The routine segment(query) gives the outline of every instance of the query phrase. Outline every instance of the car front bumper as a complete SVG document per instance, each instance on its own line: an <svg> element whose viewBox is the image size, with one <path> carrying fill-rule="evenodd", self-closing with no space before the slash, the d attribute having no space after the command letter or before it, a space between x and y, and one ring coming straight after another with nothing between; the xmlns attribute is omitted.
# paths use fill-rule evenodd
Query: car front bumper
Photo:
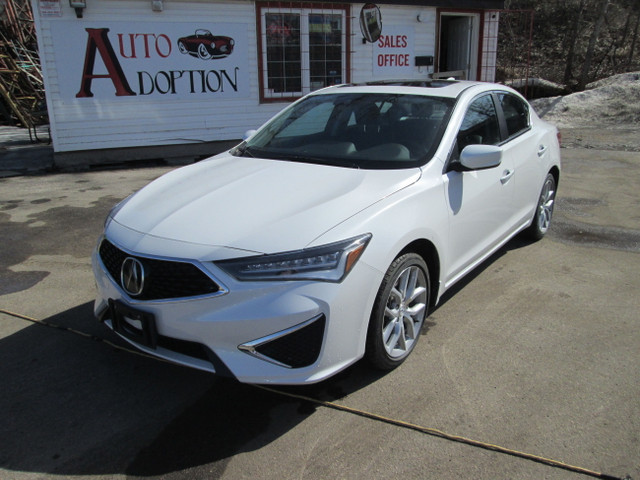
<svg viewBox="0 0 640 480"><path fill-rule="evenodd" d="M230 376L247 383L299 384L319 382L345 368L363 356L369 316L383 274L361 260L341 283L313 281L279 281L239 282L209 262L193 262L224 287L220 291L210 296L147 301L136 300L126 294L109 273L96 249L92 258L98 293L94 308L95 315L126 340L148 354L180 364L226 376Z"/></svg>

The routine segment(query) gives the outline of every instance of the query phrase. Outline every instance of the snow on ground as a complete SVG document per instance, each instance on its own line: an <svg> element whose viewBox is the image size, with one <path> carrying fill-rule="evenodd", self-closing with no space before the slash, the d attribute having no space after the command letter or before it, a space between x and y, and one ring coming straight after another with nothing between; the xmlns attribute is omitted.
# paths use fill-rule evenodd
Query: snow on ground
<svg viewBox="0 0 640 480"><path fill-rule="evenodd" d="M534 100L530 102L538 114L544 119L560 128L610 127L640 127L640 72L635 72L616 75L593 83L588 85L585 91L563 96L553 97Z"/></svg>

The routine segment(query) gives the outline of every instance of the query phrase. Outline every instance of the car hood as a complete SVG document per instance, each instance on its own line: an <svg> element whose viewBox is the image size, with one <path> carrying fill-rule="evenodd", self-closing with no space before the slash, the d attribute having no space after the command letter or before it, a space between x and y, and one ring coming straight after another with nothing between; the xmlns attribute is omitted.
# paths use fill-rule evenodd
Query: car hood
<svg viewBox="0 0 640 480"><path fill-rule="evenodd" d="M336 225L380 200L413 183L420 177L420 168L396 170L364 170L284 161L239 157L223 154L190 166L175 170L150 183L126 201L113 217L113 222L142 234L170 240L210 246L226 247L259 253L271 253L303 248Z"/></svg>

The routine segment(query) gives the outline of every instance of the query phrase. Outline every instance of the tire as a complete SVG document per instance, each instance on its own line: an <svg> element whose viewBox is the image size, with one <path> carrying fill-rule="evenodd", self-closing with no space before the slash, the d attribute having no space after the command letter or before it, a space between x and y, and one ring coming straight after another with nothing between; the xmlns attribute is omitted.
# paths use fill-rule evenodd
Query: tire
<svg viewBox="0 0 640 480"><path fill-rule="evenodd" d="M182 54L186 54L189 53L186 47L182 41L178 42L178 46L179 50Z"/></svg>
<svg viewBox="0 0 640 480"><path fill-rule="evenodd" d="M401 364L414 349L419 339L421 329L428 312L430 289L430 281L427 265L419 254L409 253L397 258L391 265L386 273L376 297L368 328L366 354L368 361L375 367L381 370L392 370Z"/></svg>
<svg viewBox="0 0 640 480"><path fill-rule="evenodd" d="M207 48L204 44L200 44L197 49L198 57L203 60L207 60L211 58L211 54Z"/></svg>
<svg viewBox="0 0 640 480"><path fill-rule="evenodd" d="M544 237L550 226L551 221L555 204L556 186L555 177L550 173L548 173L542 188L531 225L525 231L526 235L533 240L538 240Z"/></svg>

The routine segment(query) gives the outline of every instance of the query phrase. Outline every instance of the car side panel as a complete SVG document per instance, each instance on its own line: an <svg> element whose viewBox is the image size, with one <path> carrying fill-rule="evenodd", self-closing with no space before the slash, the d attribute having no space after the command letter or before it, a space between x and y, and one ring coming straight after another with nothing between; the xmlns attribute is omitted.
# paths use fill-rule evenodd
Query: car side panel
<svg viewBox="0 0 640 480"><path fill-rule="evenodd" d="M366 232L386 232L375 234L360 260L380 272L383 275L397 256L410 244L416 241L427 241L433 244L439 256L441 273L448 242L447 236L449 219L447 214L441 174L443 166L437 158L425 166L421 177L418 181L385 198L338 225L314 241L312 245L320 245ZM442 278L431 278L432 285L442 284ZM374 293L379 289L380 281L371 287ZM366 327L360 340L363 346L366 336ZM366 306L370 315L372 304Z"/></svg>
<svg viewBox="0 0 640 480"><path fill-rule="evenodd" d="M534 124L530 130L504 144L505 152L512 160L514 165L514 181L513 222L517 225L532 219L542 185L546 175L554 163L553 158L554 154L557 150L557 140L554 129L545 124Z"/></svg>
<svg viewBox="0 0 640 480"><path fill-rule="evenodd" d="M513 160L504 153L502 162L498 167L482 170L461 172L451 171L442 174L450 224L449 229L449 242L447 248L447 255L449 267L444 282L447 287L458 279L461 274L501 243L513 233L514 225L511 212L514 193L513 170Z"/></svg>

